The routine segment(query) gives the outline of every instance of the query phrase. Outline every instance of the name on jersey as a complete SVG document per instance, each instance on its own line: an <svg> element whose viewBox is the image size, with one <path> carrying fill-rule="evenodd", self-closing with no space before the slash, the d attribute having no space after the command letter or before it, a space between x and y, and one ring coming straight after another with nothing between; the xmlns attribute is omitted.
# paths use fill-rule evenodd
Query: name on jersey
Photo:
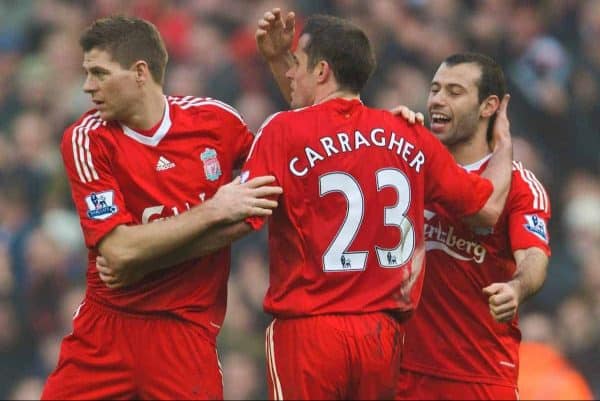
<svg viewBox="0 0 600 401"><path fill-rule="evenodd" d="M426 224L425 222L424 234L427 251L434 250L440 250L452 257L459 260L468 261L474 261L479 264L484 262L487 252L486 248L478 242L460 238L455 233L455 226L444 227L439 220L436 224L427 223L435 217L436 213L426 210L425 214Z"/></svg>
<svg viewBox="0 0 600 401"><path fill-rule="evenodd" d="M321 137L318 148L305 147L303 155L294 157L289 161L289 168L292 174L299 177L306 175L310 169L314 168L316 164L334 155L341 153L352 152L363 147L370 147L374 146L387 149L394 152L409 164L409 166L419 172L421 167L425 162L425 156L420 150L416 150L415 146L402 137L393 132L387 132L381 128L375 128L368 132L363 133L357 130L352 134L342 132L333 135Z"/></svg>
<svg viewBox="0 0 600 401"><path fill-rule="evenodd" d="M115 214L118 210L117 206L114 205L114 190L106 190L108 191L94 192L84 198L88 209L87 215L90 219L99 220L104 220Z"/></svg>

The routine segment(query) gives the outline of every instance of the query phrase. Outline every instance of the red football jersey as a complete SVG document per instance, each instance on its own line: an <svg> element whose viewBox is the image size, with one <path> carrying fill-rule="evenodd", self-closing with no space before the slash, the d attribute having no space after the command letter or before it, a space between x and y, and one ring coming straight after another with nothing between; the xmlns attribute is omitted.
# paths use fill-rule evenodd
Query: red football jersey
<svg viewBox="0 0 600 401"><path fill-rule="evenodd" d="M409 370L456 380L516 386L518 371L518 349L521 337L517 317L511 323L497 323L490 315L487 296L481 290L492 283L510 281L516 269L513 252L517 250L537 247L550 254L547 225L550 217L550 205L546 191L533 174L524 168L521 163L514 162L512 182L505 209L493 230L472 230L443 206L436 203L427 203L425 214L425 235L427 254L427 272L425 276L421 302L413 317L406 324L406 342L403 366ZM466 168L479 173L484 169L488 157Z"/></svg>
<svg viewBox="0 0 600 401"><path fill-rule="evenodd" d="M456 165L449 153L434 136L418 124L413 126L385 111L367 108L358 100L335 99L308 108L276 114L266 121L256 138L242 174L244 179L273 173L284 192L271 219L269 229L270 263L270 285L264 303L265 310L277 316L297 316L330 313L352 313L385 310L409 311L416 306L420 294L424 261L423 221L424 199L438 200L461 216L475 213L483 206L493 189L489 181L468 173ZM255 218L248 221L258 229L264 220Z"/></svg>
<svg viewBox="0 0 600 401"><path fill-rule="evenodd" d="M108 289L99 278L95 263L98 242L118 224L143 224L177 215L213 196L219 187L232 179L232 171L243 163L254 137L237 112L226 104L209 98L165 97L167 107L162 120L153 133L140 133L114 122L103 121L93 109L66 130L62 141L61 150L71 186L73 199L79 214L86 244L89 249L87 277L87 296L105 304L133 312L168 312L187 320L216 328L222 324L225 310L230 257L228 248L202 258L151 274L138 284L119 290Z"/></svg>

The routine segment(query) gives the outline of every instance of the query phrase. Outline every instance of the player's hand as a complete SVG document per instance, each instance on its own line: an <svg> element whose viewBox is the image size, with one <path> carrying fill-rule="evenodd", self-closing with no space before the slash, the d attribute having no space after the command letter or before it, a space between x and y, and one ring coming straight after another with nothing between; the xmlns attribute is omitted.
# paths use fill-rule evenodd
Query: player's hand
<svg viewBox="0 0 600 401"><path fill-rule="evenodd" d="M272 210L278 206L277 200L273 199L282 194L284 190L280 187L267 185L275 182L275 176L261 176L242 183L240 177L236 177L233 181L219 188L219 189L213 198L209 200L218 211L225 223L234 223L251 216L268 216L272 214Z"/></svg>
<svg viewBox="0 0 600 401"><path fill-rule="evenodd" d="M102 282L110 289L116 289L125 287L133 284L141 280L144 276L143 272L140 269L136 269L131 267L127 268L125 267L118 269L109 266L108 260L102 256L97 256L96 261L96 267Z"/></svg>
<svg viewBox="0 0 600 401"><path fill-rule="evenodd" d="M420 125L424 125L424 115L419 112L415 112L406 106L400 105L390 110L390 112L396 116L401 116L407 120L411 124L415 124L417 121Z"/></svg>
<svg viewBox="0 0 600 401"><path fill-rule="evenodd" d="M284 55L291 50L295 31L295 16L294 12L288 12L284 20L280 8L274 8L270 11L267 11L259 21L255 36L259 50L263 57L268 61L275 59Z"/></svg>
<svg viewBox="0 0 600 401"><path fill-rule="evenodd" d="M511 146L510 122L507 115L507 109L510 98L510 94L505 94L501 101L499 108L497 112L493 128L492 145L492 149L496 150L496 146Z"/></svg>
<svg viewBox="0 0 600 401"><path fill-rule="evenodd" d="M512 285L510 281L507 283L494 283L484 288L483 291L488 297L488 301L490 313L495 320L499 322L509 322L514 318L517 312L520 298L518 289L516 285Z"/></svg>

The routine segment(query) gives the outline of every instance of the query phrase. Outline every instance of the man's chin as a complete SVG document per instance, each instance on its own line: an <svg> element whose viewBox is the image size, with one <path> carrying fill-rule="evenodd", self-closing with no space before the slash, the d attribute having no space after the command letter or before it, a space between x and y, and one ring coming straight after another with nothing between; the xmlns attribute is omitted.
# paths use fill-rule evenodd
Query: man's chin
<svg viewBox="0 0 600 401"><path fill-rule="evenodd" d="M444 144L448 144L449 141L451 136L450 135L449 133L443 130L438 130L434 131L432 130L433 135Z"/></svg>
<svg viewBox="0 0 600 401"><path fill-rule="evenodd" d="M110 121L114 119L114 114L106 110L100 110L100 118L105 121Z"/></svg>
<svg viewBox="0 0 600 401"><path fill-rule="evenodd" d="M430 130L434 136L435 136L440 139L445 136L446 132L444 130L434 129L430 128Z"/></svg>

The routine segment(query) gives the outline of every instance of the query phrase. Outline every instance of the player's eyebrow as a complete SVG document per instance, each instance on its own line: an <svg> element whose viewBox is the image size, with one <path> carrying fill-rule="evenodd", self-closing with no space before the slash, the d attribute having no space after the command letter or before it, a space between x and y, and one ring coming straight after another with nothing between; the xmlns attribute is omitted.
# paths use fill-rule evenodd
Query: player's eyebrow
<svg viewBox="0 0 600 401"><path fill-rule="evenodd" d="M466 87L458 83L453 83L455 82L449 83L442 83L438 81L432 81L430 85L430 87L446 87L450 90L466 90Z"/></svg>
<svg viewBox="0 0 600 401"><path fill-rule="evenodd" d="M84 71L88 71L91 73L108 73L109 71L109 70L99 66L93 66L89 68L86 68L84 65L83 67Z"/></svg>
<svg viewBox="0 0 600 401"><path fill-rule="evenodd" d="M466 89L465 86L462 85L458 83L451 83L447 84L447 86L452 89Z"/></svg>

